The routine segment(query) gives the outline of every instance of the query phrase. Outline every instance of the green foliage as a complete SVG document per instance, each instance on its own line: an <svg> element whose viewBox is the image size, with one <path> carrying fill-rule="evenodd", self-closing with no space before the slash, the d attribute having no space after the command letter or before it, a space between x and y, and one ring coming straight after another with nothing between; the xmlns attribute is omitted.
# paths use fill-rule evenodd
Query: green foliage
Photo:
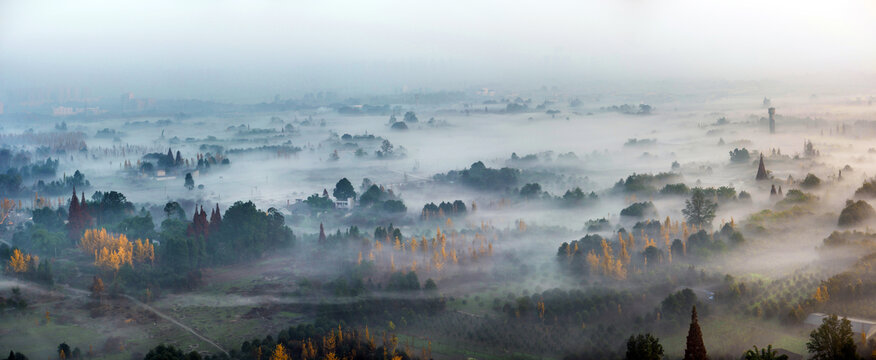
<svg viewBox="0 0 876 360"><path fill-rule="evenodd" d="M361 208L370 208L380 210L387 213L404 213L407 209L403 202L390 190L384 190L376 185L372 185L360 196L359 203Z"/></svg>
<svg viewBox="0 0 876 360"><path fill-rule="evenodd" d="M335 198L339 200L345 200L349 198L355 199L357 195L353 186L347 178L343 178L338 181L332 193Z"/></svg>
<svg viewBox="0 0 876 360"><path fill-rule="evenodd" d="M854 226L859 225L872 218L876 213L871 205L862 200L854 201L848 200L845 207L840 214L838 221L838 226Z"/></svg>
<svg viewBox="0 0 876 360"><path fill-rule="evenodd" d="M334 202L330 198L321 196L318 194L314 194L305 199L304 203L308 205L313 212L319 212L328 210L334 208Z"/></svg>
<svg viewBox="0 0 876 360"><path fill-rule="evenodd" d="M657 192L658 187L671 183L676 183L682 180L679 174L668 172L663 172L655 175L649 174L633 174L628 176L625 180L623 179L617 182L614 186L613 191L626 193L630 194L634 193L643 194L652 194Z"/></svg>
<svg viewBox="0 0 876 360"><path fill-rule="evenodd" d="M736 147L734 150L729 152L731 162L738 163L746 163L750 161L750 155L749 151L745 148L740 149Z"/></svg>
<svg viewBox="0 0 876 360"><path fill-rule="evenodd" d="M788 206L796 204L805 204L813 201L817 199L816 196L809 193L805 193L800 190L796 189L792 189L787 191L784 198L777 203L778 206Z"/></svg>
<svg viewBox="0 0 876 360"><path fill-rule="evenodd" d="M423 290L428 291L435 291L437 290L437 286L434 280L430 278L425 282L423 289Z"/></svg>
<svg viewBox="0 0 876 360"><path fill-rule="evenodd" d="M675 196L686 196L690 193L690 188L686 184L682 183L678 183L676 184L668 184L663 187L660 191L660 195Z"/></svg>
<svg viewBox="0 0 876 360"><path fill-rule="evenodd" d="M611 225L609 221L603 217L599 219L594 219L588 220L585 224L587 232L596 232L607 231L611 229Z"/></svg>
<svg viewBox="0 0 876 360"><path fill-rule="evenodd" d="M528 183L519 189L519 194L522 198L527 199L535 198L541 195L542 191L540 184L536 183Z"/></svg>
<svg viewBox="0 0 876 360"><path fill-rule="evenodd" d="M682 211L683 215L686 217L688 224L695 225L701 228L705 226L710 226L715 216L715 211L717 207L717 204L708 199L702 189L696 188L693 192L691 199L685 201L685 207Z"/></svg>
<svg viewBox="0 0 876 360"><path fill-rule="evenodd" d="M200 354L194 351L184 355L183 351L171 345L164 345L162 344L150 350L146 355L143 360L201 360Z"/></svg>
<svg viewBox="0 0 876 360"><path fill-rule="evenodd" d="M657 209L651 201L641 202L635 203L621 210L620 215L623 216L637 218L653 217L657 216Z"/></svg>
<svg viewBox="0 0 876 360"><path fill-rule="evenodd" d="M520 175L520 170L506 167L498 169L487 168L482 162L478 161L468 169L460 171L451 171L445 174L439 174L434 176L434 180L442 182L458 182L466 186L479 190L499 191L507 189L517 185Z"/></svg>
<svg viewBox="0 0 876 360"><path fill-rule="evenodd" d="M743 360L788 360L788 356L783 354L781 355L777 354L776 350L772 350L772 345L768 345L768 347L759 349L755 345L752 350L746 351L743 355Z"/></svg>
<svg viewBox="0 0 876 360"><path fill-rule="evenodd" d="M855 198L876 198L876 179L871 179L864 182L860 188L855 191Z"/></svg>
<svg viewBox="0 0 876 360"><path fill-rule="evenodd" d="M416 272L412 271L405 273L400 271L392 273L387 284L386 289L392 291L405 291L420 290L420 284Z"/></svg>
<svg viewBox="0 0 876 360"><path fill-rule="evenodd" d="M821 325L810 333L810 340L806 345L807 349L812 356L811 359L816 360L849 360L858 359L856 352L856 347L851 326L851 322L846 318L840 319L834 314L824 318Z"/></svg>
<svg viewBox="0 0 876 360"><path fill-rule="evenodd" d="M68 215L66 210L62 207L55 210L48 207L45 207L40 209L36 209L32 211L32 220L34 224L40 225L46 229L52 231L65 231L65 226L64 222Z"/></svg>
<svg viewBox="0 0 876 360"><path fill-rule="evenodd" d="M663 358L664 352L662 345L659 343L659 339L649 334L639 334L635 336L631 336L628 340L626 346L627 347L625 359L628 360L659 360Z"/></svg>
<svg viewBox="0 0 876 360"><path fill-rule="evenodd" d="M95 219L98 226L106 227L110 227L118 223L127 216L134 214L135 209L132 203L127 200L124 194L116 191L105 192L97 191L92 196L92 200L87 202L88 206L88 212L91 217Z"/></svg>
<svg viewBox="0 0 876 360"><path fill-rule="evenodd" d="M821 183L822 182L820 178L819 178L815 175L811 173L809 173L800 184L802 186L801 187L809 189L818 187Z"/></svg>
<svg viewBox="0 0 876 360"><path fill-rule="evenodd" d="M575 189L567 190L562 197L563 201L564 201L568 204L573 204L575 205L583 203L588 200L594 201L598 199L598 196L593 192L588 193L590 194L585 194L580 187L576 187Z"/></svg>
<svg viewBox="0 0 876 360"><path fill-rule="evenodd" d="M143 239L157 239L157 234L151 214L144 210L139 215L126 218L117 224L114 228L115 232L125 234L130 240Z"/></svg>
<svg viewBox="0 0 876 360"><path fill-rule="evenodd" d="M165 206L163 210L165 214L168 219L174 219L183 221L188 220L185 211L181 208L180 204L174 201L175 202L168 202Z"/></svg>
<svg viewBox="0 0 876 360"><path fill-rule="evenodd" d="M833 231L828 237L823 240L823 244L827 247L836 247L857 244L857 245L872 244L876 243L876 234L867 232L861 232L856 230L854 231Z"/></svg>
<svg viewBox="0 0 876 360"><path fill-rule="evenodd" d="M12 242L15 246L34 251L38 254L46 256L55 256L59 250L70 247L70 243L66 238L64 233L57 231L50 231L43 226L38 224L27 224L22 231L18 231L13 234Z"/></svg>
<svg viewBox="0 0 876 360"><path fill-rule="evenodd" d="M660 304L660 311L663 319L676 322L678 325L685 323L688 318L689 312L692 307L696 305L700 305L701 310L705 310L699 302L695 293L688 287L667 296Z"/></svg>

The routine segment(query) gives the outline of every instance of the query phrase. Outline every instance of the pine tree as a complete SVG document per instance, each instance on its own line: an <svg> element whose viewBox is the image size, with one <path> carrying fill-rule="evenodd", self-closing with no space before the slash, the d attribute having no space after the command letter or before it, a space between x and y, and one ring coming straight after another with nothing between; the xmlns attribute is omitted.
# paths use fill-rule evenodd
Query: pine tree
<svg viewBox="0 0 876 360"><path fill-rule="evenodd" d="M322 223L320 223L320 230L318 242L322 245L325 244L326 240L326 233L325 235L324 227Z"/></svg>
<svg viewBox="0 0 876 360"><path fill-rule="evenodd" d="M698 322L696 308L697 307L693 306L689 331L687 338L684 360L707 360L708 358L702 337L702 333Z"/></svg>

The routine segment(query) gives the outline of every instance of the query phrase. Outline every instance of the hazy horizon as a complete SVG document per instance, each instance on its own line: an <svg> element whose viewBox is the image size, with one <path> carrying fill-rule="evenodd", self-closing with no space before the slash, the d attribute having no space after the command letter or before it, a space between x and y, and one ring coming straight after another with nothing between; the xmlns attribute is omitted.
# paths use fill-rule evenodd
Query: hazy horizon
<svg viewBox="0 0 876 360"><path fill-rule="evenodd" d="M0 80L0 97L11 91L45 87L87 87L94 96L116 96L124 91L159 98L187 98L233 102L255 102L319 91L334 91L346 94L389 93L411 90L439 91L489 87L537 88L543 86L616 86L629 83L694 82L802 82L820 84L859 80L871 83L876 69L876 49L867 45L876 33L876 23L868 20L876 13L876 5L870 2L744 2L718 3L687 1L653 2L640 1L544 2L507 3L499 2L417 2L282 2L278 1L222 2L0 1Z"/></svg>

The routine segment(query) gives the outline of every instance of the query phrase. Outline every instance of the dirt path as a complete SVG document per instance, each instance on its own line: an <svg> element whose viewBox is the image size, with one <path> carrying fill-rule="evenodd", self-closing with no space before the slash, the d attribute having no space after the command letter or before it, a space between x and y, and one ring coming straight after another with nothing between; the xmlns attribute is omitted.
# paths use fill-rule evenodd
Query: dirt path
<svg viewBox="0 0 876 360"><path fill-rule="evenodd" d="M128 295L120 295L129 300L135 304L159 316L185 330L205 342L211 345L223 353L227 356L229 356L228 352L220 346L211 340L200 334L191 328L181 323L175 319L163 313L149 305L141 302L138 300Z"/></svg>
<svg viewBox="0 0 876 360"><path fill-rule="evenodd" d="M121 296L142 308L153 313L158 316L188 332L203 341L211 345L226 355L230 355L227 351L213 341L195 331L195 330L180 322L170 316L165 314L151 306L140 301L128 295L121 294ZM82 296L91 296L90 292L84 290L73 288L66 284L61 286L68 291Z"/></svg>

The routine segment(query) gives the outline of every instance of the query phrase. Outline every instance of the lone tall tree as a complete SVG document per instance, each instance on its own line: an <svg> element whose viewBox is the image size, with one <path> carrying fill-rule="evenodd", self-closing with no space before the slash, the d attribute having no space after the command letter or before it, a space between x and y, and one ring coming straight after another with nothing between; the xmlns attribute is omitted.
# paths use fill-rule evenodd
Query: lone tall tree
<svg viewBox="0 0 876 360"><path fill-rule="evenodd" d="M761 154L760 157L758 169L756 176L756 180L766 180L768 179L768 175L765 169L763 154Z"/></svg>
<svg viewBox="0 0 876 360"><path fill-rule="evenodd" d="M334 189L332 195L338 200L346 200L350 198L356 198L356 193L354 188L350 181L346 178L341 178L343 179L339 180Z"/></svg>
<svg viewBox="0 0 876 360"><path fill-rule="evenodd" d="M694 305L692 309L691 323L687 337L684 360L707 360L708 358L706 349L702 337L702 333L698 323L696 308Z"/></svg>
<svg viewBox="0 0 876 360"><path fill-rule="evenodd" d="M702 189L696 187L693 191L691 199L685 201L685 208L681 210L687 220L688 224L695 225L699 228L706 226L710 226L715 216L715 211L717 207L717 204L706 198Z"/></svg>

